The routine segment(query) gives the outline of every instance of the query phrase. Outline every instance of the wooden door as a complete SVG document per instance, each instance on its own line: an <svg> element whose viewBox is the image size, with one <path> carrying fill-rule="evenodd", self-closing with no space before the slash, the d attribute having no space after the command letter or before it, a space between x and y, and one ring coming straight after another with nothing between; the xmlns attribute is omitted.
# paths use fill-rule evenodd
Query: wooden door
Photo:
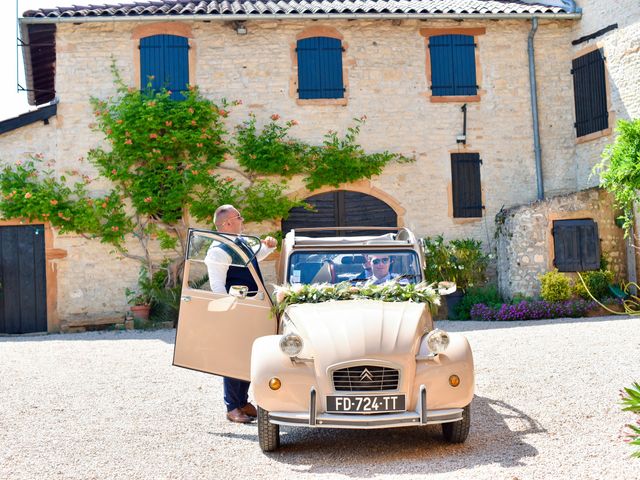
<svg viewBox="0 0 640 480"><path fill-rule="evenodd" d="M282 230L284 234L294 228L325 227L361 227L365 226L386 227L397 227L397 216L395 212L389 205L377 198L363 193L345 190L340 190L314 195L304 200L314 207L313 211L298 207L291 210L288 218L282 222ZM345 233L328 230L320 233L307 232L303 235L314 236L339 236ZM359 231L357 235L378 235L385 232L375 231ZM346 232L353 235L354 233Z"/></svg>
<svg viewBox="0 0 640 480"><path fill-rule="evenodd" d="M16 334L47 331L45 250L44 225L25 225L23 226L6 226L0 227L0 333Z"/></svg>

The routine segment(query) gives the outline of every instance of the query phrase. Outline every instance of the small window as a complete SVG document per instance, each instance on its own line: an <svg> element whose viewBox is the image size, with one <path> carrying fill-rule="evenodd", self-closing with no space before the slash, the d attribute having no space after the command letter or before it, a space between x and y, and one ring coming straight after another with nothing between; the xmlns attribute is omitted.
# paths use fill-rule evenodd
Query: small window
<svg viewBox="0 0 640 480"><path fill-rule="evenodd" d="M298 98L306 99L344 98L344 90L342 68L342 45L339 39L327 37L315 37L297 40L298 80Z"/></svg>
<svg viewBox="0 0 640 480"><path fill-rule="evenodd" d="M475 46L474 37L470 35L456 35L446 35L430 36L428 45L431 63L431 88L433 96L472 96L477 95L478 87L476 83Z"/></svg>
<svg viewBox="0 0 640 480"><path fill-rule="evenodd" d="M141 89L146 89L150 80L152 87L155 91L165 88L171 92L171 98L175 100L181 100L185 98L181 92L186 91L189 83L189 66L188 53L189 47L188 38L174 35L156 35L140 39L140 67Z"/></svg>
<svg viewBox="0 0 640 480"><path fill-rule="evenodd" d="M553 264L560 272L571 272L591 270L596 270L600 268L600 248L597 223L590 219L581 219L577 220L559 220L553 222L554 252L554 259Z"/></svg>
<svg viewBox="0 0 640 480"><path fill-rule="evenodd" d="M598 49L573 60L571 72L573 76L575 112L575 125L577 138L585 135L607 129L609 125L608 118L605 76L604 57L602 51Z"/></svg>
<svg viewBox="0 0 640 480"><path fill-rule="evenodd" d="M483 207L482 200L480 170L481 160L478 153L456 153L451 155L452 185L453 218L473 218L482 217Z"/></svg>

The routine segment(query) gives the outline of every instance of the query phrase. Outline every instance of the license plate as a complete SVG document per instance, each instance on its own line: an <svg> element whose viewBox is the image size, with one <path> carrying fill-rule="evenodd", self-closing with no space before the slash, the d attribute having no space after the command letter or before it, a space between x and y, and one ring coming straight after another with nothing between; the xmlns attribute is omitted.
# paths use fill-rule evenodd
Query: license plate
<svg viewBox="0 0 640 480"><path fill-rule="evenodd" d="M405 395L360 395L338 396L327 396L327 412L336 413L383 413L405 411Z"/></svg>

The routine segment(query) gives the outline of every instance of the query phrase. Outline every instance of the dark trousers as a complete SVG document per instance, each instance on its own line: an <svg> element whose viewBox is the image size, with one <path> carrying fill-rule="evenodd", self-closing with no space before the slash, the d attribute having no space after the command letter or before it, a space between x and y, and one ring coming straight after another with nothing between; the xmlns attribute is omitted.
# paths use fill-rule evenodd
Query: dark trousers
<svg viewBox="0 0 640 480"><path fill-rule="evenodd" d="M250 384L249 382L226 377L223 377L224 399L225 404L228 411L243 407L248 403L248 392Z"/></svg>

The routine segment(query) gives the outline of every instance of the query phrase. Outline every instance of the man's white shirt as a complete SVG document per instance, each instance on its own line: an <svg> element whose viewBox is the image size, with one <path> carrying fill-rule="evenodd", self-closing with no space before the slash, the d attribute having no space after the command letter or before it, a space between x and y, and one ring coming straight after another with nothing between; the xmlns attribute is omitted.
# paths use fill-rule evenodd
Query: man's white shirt
<svg viewBox="0 0 640 480"><path fill-rule="evenodd" d="M226 286L226 278L229 267L232 261L231 256L222 248L220 243L214 242L209 248L204 261L207 267L211 291L215 293L227 293ZM263 243L256 257L259 262L267 257L276 247L266 247Z"/></svg>

